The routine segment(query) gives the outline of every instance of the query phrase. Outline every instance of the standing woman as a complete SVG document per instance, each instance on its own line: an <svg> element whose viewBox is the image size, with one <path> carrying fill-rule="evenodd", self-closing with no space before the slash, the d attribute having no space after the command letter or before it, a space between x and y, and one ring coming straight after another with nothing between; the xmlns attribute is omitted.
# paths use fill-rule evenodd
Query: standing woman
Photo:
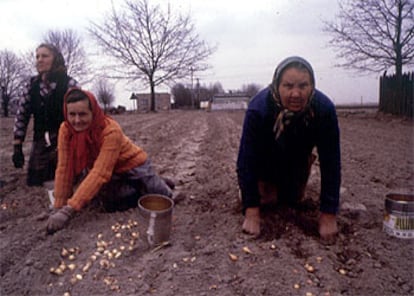
<svg viewBox="0 0 414 296"><path fill-rule="evenodd" d="M15 119L14 132L14 152L12 160L16 168L22 168L25 161L22 146L25 139L30 118L33 114L34 120L34 129L33 142L29 160L27 180L27 186L42 186L44 182L53 180L57 161L57 136L60 124L64 120L63 111L63 99L64 95L69 88L78 85L74 79L67 75L67 69L61 52L54 46L50 44L42 43L36 48L36 67L39 75L30 78L30 80L26 85L22 96L19 102Z"/></svg>
<svg viewBox="0 0 414 296"><path fill-rule="evenodd" d="M55 198L54 208L59 209L48 218L47 229L48 233L53 233L63 228L76 211L79 211L98 195L107 210L121 210L137 206L137 199L144 194L161 194L172 198L173 192L164 179L157 175L154 170L147 154L142 148L136 145L125 135L117 122L104 114L92 93L78 88L71 88L65 96L64 109L65 120L59 129L58 146L58 163L56 173L54 194Z"/></svg>

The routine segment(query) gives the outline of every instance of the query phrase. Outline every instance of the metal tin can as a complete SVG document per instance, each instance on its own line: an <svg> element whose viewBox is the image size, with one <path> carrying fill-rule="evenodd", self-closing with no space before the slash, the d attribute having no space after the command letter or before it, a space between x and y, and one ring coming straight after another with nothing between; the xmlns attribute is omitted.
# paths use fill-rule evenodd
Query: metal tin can
<svg viewBox="0 0 414 296"><path fill-rule="evenodd" d="M169 241L172 221L172 213L174 205L173 200L166 196L157 194L149 194L141 197L138 201L139 216L138 216L141 238L143 239L143 243L149 247L153 247Z"/></svg>
<svg viewBox="0 0 414 296"><path fill-rule="evenodd" d="M386 195L385 204L385 212L384 216L383 227L384 231L388 234L399 238L410 239L414 238L414 194L405 194L391 193Z"/></svg>

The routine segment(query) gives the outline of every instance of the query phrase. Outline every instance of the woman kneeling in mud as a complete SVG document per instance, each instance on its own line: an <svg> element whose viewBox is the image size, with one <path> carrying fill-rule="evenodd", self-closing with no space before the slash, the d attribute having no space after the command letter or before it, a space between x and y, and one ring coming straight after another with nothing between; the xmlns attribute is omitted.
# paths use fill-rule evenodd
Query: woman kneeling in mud
<svg viewBox="0 0 414 296"><path fill-rule="evenodd" d="M339 208L339 193L341 178L340 139L338 121L335 107L331 100L320 91L315 88L315 77L312 67L309 62L300 57L293 56L285 59L277 66L271 84L256 95L250 102L245 116L237 163L237 172L245 217L242 227L243 231L256 236L260 234L260 228L261 218L260 214L261 206L266 207L266 203L271 202L285 203L292 207L297 207L304 198L306 185L308 180L312 163L316 159L312 152L316 146L320 164L321 181L320 200L319 233L322 240L333 241L338 231L336 218Z"/></svg>
<svg viewBox="0 0 414 296"><path fill-rule="evenodd" d="M76 88L71 88L66 94L64 100L64 112L65 120L61 125L58 138L58 160L56 172L54 194L55 198L54 207L57 211L49 217L47 224L47 232L50 234L64 228L75 212L80 210L98 194L102 199L108 210L123 209L136 206L138 198L144 194L155 193L172 197L171 184L167 185L164 179L155 174L147 154L144 150L133 143L123 132L119 124L110 117L105 115L103 111L99 106L95 97L91 92ZM77 186L75 192L73 186Z"/></svg>

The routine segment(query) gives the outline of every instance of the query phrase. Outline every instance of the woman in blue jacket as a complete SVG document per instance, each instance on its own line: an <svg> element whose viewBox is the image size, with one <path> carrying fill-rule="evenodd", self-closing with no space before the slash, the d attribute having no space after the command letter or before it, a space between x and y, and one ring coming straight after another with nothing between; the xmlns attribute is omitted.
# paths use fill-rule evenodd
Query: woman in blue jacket
<svg viewBox="0 0 414 296"><path fill-rule="evenodd" d="M341 179L340 166L340 147L339 130L335 107L329 98L315 88L315 79L313 70L310 64L303 58L294 56L283 60L276 68L272 83L254 97L250 103L245 116L237 163L237 170L244 214L243 231L255 235L260 235L260 205L270 200L295 206L304 196L305 189L312 163L316 159L311 150L316 146L320 164L321 179L319 233L322 238L331 239L338 231L336 217L339 206L339 191Z"/></svg>

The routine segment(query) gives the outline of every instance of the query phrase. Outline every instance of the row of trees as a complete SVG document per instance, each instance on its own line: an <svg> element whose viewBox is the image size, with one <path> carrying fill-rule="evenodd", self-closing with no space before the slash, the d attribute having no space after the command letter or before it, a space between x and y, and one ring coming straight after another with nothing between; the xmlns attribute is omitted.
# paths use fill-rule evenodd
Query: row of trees
<svg viewBox="0 0 414 296"><path fill-rule="evenodd" d="M137 89L139 84L149 88L152 95L151 110L155 108L155 89L161 85L173 86L173 92L183 93L183 98L189 97L185 92L186 87L179 81L188 79L195 73L203 71L209 68L207 61L217 48L210 46L199 37L189 14L175 13L169 3L164 10L160 5L150 6L148 0L124 0L124 6L118 9L113 5L111 10L101 23L91 22L88 31L90 35L96 42L100 51L95 53L105 60L105 65L97 63L93 68L83 47L81 38L71 29L60 31L48 31L41 42L49 42L54 44L63 52L70 74L83 84L88 83L94 84L94 89L104 106L109 106L114 99L113 86L109 81L127 81ZM410 0L341 0L337 17L334 22L325 22L324 30L332 37L330 44L336 51L340 67L350 68L365 72L383 72L394 66L397 77L401 77L403 66L414 66L414 2ZM0 81L2 88L2 106L7 108L8 102L18 97L18 92L27 76L34 75L32 52L19 56L4 48L0 53ZM203 100L204 96L214 93L214 86L206 88L198 86L195 90L191 88L190 97L193 106L195 97ZM248 87L256 88L254 84Z"/></svg>
<svg viewBox="0 0 414 296"><path fill-rule="evenodd" d="M221 94L225 92L221 84L222 83L217 82L208 86L201 85L197 81L195 88L190 87L180 83L175 84L171 89L171 93L174 98L174 108L197 108L200 106L200 102L205 101L209 101L213 96L217 94ZM250 97L253 97L263 86L256 84L252 83L243 85L240 89L231 91L237 93L241 93L245 94Z"/></svg>

